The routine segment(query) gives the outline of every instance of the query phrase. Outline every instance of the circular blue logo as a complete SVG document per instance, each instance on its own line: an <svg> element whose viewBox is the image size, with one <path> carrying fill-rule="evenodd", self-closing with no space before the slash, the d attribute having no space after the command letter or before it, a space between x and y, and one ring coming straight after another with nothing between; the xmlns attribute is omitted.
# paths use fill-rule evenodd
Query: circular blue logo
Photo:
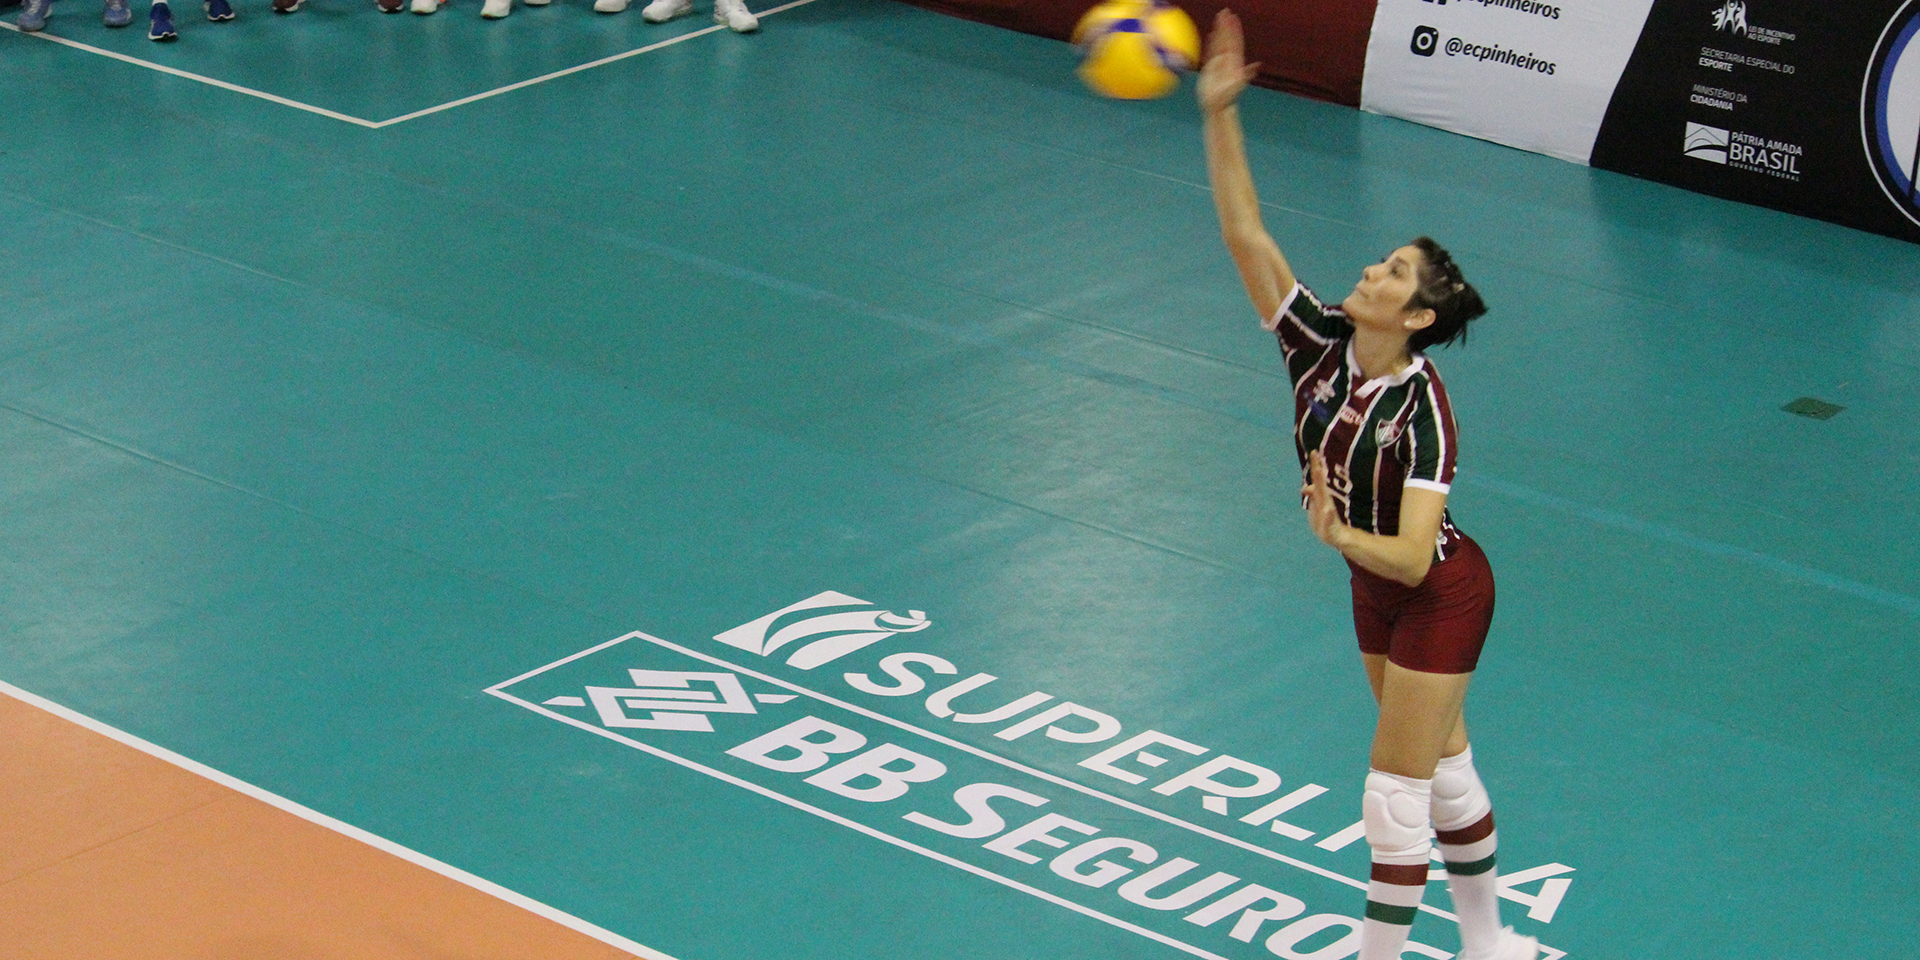
<svg viewBox="0 0 1920 960"><path fill-rule="evenodd" d="M1885 194L1906 217L1920 226L1920 41L1920 0L1908 0L1887 25L1878 42L1863 85L1862 109L1864 142L1876 176Z"/></svg>

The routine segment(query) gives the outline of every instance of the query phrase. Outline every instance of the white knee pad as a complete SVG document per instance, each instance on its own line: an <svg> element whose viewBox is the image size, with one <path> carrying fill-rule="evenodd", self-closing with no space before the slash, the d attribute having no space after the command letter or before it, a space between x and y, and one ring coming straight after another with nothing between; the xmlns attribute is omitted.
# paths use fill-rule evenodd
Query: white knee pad
<svg viewBox="0 0 1920 960"><path fill-rule="evenodd" d="M1430 782L1373 770L1368 775L1363 796L1364 835L1372 851L1372 862L1387 864L1425 864L1429 861L1432 835L1429 818L1432 795Z"/></svg>
<svg viewBox="0 0 1920 960"><path fill-rule="evenodd" d="M1441 759L1431 782L1431 809L1433 826L1439 830L1460 830L1477 822L1491 812L1490 798L1472 763L1471 748L1456 756Z"/></svg>

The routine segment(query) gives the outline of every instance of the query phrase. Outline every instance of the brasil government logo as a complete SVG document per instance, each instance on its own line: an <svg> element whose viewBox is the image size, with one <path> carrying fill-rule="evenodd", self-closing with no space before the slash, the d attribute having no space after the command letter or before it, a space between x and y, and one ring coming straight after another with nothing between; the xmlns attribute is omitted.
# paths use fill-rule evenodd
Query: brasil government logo
<svg viewBox="0 0 1920 960"><path fill-rule="evenodd" d="M1920 0L1908 0L1890 21L1877 44L1863 84L1862 107L1864 144L1877 180L1889 199L1910 220L1920 226L1920 189L1915 188L1920 176L1920 43L1915 42L1920 30Z"/></svg>

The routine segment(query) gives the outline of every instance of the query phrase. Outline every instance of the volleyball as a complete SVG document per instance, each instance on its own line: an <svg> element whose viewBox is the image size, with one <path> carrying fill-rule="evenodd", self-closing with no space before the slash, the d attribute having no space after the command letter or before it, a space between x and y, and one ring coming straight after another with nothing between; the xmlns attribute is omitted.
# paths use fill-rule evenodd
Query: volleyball
<svg viewBox="0 0 1920 960"><path fill-rule="evenodd" d="M1197 66L1201 49L1200 35L1192 19L1181 8L1158 0L1105 0L1084 13L1074 29L1072 41L1083 53L1078 74L1091 89L1105 96L1120 99L1151 99L1167 95L1179 85L1180 74Z"/></svg>

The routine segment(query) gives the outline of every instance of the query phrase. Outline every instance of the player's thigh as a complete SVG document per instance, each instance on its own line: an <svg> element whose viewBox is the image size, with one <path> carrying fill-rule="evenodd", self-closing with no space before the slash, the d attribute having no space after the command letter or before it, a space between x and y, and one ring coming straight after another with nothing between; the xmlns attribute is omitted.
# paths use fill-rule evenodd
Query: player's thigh
<svg viewBox="0 0 1920 960"><path fill-rule="evenodd" d="M1363 664L1370 688L1376 703L1380 703L1385 669L1388 663L1388 656L1384 654L1361 653Z"/></svg>
<svg viewBox="0 0 1920 960"><path fill-rule="evenodd" d="M1378 770L1418 779L1430 779L1438 761L1458 732L1464 738L1462 708L1472 674L1468 673L1431 673L1412 670L1387 662L1382 671L1379 718L1372 747L1372 766Z"/></svg>

